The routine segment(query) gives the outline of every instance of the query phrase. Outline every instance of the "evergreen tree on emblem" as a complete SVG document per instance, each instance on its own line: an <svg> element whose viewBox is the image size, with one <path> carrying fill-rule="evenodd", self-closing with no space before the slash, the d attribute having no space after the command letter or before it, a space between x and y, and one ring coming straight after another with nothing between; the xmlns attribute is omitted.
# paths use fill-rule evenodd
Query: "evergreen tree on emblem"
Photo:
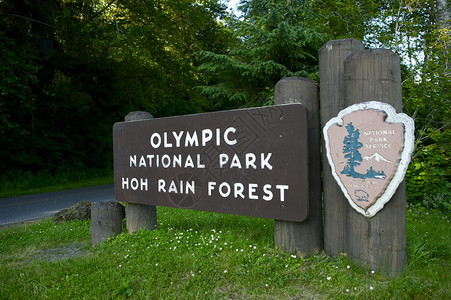
<svg viewBox="0 0 451 300"><path fill-rule="evenodd" d="M354 130L355 128L351 121L346 127L348 134L349 135L344 137L343 145L343 152L348 163L345 167L341 173L353 177L363 178L362 174L360 174L355 171L355 167L360 165L363 159L358 149L362 148L363 144L359 140L360 134L359 129Z"/></svg>

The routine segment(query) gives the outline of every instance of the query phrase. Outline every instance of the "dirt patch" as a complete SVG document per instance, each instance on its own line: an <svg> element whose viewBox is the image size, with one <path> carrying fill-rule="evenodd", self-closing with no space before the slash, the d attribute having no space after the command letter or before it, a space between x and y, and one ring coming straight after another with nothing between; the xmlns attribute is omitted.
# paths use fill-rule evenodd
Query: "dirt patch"
<svg viewBox="0 0 451 300"><path fill-rule="evenodd" d="M89 246L82 244L71 244L69 245L60 247L56 247L42 250L37 254L35 259L39 260L52 261L58 261L70 258L78 257L86 255L88 252Z"/></svg>

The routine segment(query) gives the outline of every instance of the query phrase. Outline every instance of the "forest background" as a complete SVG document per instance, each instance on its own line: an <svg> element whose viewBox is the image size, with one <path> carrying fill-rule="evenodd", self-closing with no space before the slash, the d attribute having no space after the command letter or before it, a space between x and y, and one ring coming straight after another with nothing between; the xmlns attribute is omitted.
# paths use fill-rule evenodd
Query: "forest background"
<svg viewBox="0 0 451 300"><path fill-rule="evenodd" d="M70 173L112 174L112 125L131 111L141 110L150 112L155 118L273 104L273 87L282 77L295 76L307 77L319 83L318 51L325 42L335 39L354 38L363 41L367 48L389 48L401 56L404 111L415 120L415 151L406 177L408 201L451 212L450 156L451 146L450 122L451 117L449 69L450 59L450 8L446 0L362 0L241 0L235 14L227 9L227 0L0 0L0 178L2 183L16 181L27 176L57 176Z"/></svg>

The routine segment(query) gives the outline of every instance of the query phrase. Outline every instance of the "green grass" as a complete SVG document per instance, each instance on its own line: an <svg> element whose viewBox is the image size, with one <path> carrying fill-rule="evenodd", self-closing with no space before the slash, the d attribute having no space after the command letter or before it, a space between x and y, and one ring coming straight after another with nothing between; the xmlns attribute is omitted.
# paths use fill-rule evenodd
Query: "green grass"
<svg viewBox="0 0 451 300"><path fill-rule="evenodd" d="M89 170L79 171L67 170L61 171L61 170L54 174L50 174L49 172L42 172L35 174L28 172L13 172L4 175L0 175L0 198L4 198L32 194L58 191L63 190L79 188L98 185L109 184L113 184L113 172L110 170Z"/></svg>
<svg viewBox="0 0 451 300"><path fill-rule="evenodd" d="M450 299L451 243L449 227L450 218L438 212L412 208L408 210L408 252L409 260L405 272L397 277L367 270L352 263L345 257L331 258L324 255L314 256L306 259L279 252L273 246L274 222L270 220L158 207L158 228L154 231L140 231L134 234L121 234L92 248L90 246L90 221L73 221L56 224L53 220L45 220L35 223L4 228L0 230L0 299L121 299L125 298L138 299Z"/></svg>

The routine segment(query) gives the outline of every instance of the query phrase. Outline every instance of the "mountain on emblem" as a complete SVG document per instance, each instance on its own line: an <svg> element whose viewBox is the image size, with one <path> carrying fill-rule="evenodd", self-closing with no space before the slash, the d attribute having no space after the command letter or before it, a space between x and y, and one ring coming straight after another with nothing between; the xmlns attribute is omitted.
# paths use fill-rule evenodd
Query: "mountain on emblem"
<svg viewBox="0 0 451 300"><path fill-rule="evenodd" d="M376 152L376 153L372 154L374 155L368 156L364 156L363 159L366 160L371 160L373 159L378 162L380 161L384 161L389 163L393 163L393 162L386 159L381 155L380 154Z"/></svg>
<svg viewBox="0 0 451 300"><path fill-rule="evenodd" d="M390 199L403 179L409 163L414 143L414 127L413 120L403 113L397 114L393 107L385 103L373 101L351 106L341 111L338 116L328 121L323 130L328 160L334 177L352 207L360 213L368 217L374 216Z"/></svg>

